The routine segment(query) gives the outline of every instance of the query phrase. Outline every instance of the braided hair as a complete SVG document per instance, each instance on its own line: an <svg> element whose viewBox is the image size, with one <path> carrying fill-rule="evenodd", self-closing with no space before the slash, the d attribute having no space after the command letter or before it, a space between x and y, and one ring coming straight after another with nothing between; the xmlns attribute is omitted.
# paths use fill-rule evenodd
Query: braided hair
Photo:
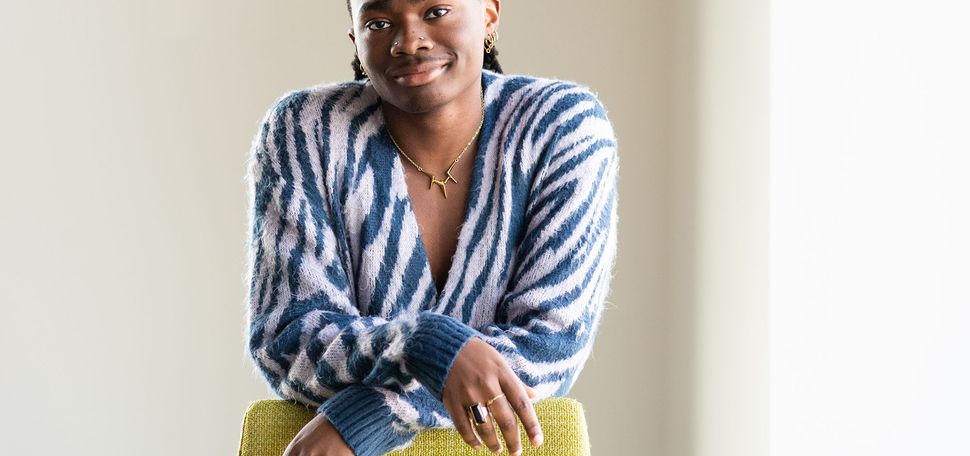
<svg viewBox="0 0 970 456"><path fill-rule="evenodd" d="M493 47L490 53L483 52L484 57L483 62L483 69L489 70L498 73L503 73L503 70L497 58L498 54L498 49ZM358 81L368 78L364 73L359 57L355 54L353 61L351 63L351 67L354 72L354 79ZM348 12L352 14L350 0L346 1Z"/></svg>

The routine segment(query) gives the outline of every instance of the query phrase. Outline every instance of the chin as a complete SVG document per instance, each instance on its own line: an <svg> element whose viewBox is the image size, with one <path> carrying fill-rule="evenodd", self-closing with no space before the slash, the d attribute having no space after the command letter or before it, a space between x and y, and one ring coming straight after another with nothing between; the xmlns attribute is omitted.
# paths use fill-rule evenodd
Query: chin
<svg viewBox="0 0 970 456"><path fill-rule="evenodd" d="M414 91L411 93L397 96L394 104L403 111L414 114L417 114L429 112L443 105L448 101L448 97L444 96L440 91L430 90Z"/></svg>
<svg viewBox="0 0 970 456"><path fill-rule="evenodd" d="M393 80L382 81L378 91L381 97L402 111L413 114L417 114L429 112L446 104L460 95L464 89L463 83L455 78L454 65L449 65L448 69L438 77L426 84L408 87L399 84ZM480 80L481 75L477 75L472 82Z"/></svg>
<svg viewBox="0 0 970 456"><path fill-rule="evenodd" d="M412 114L417 114L429 112L445 104L456 96L458 92L449 84L432 83L415 87L398 87L393 81L378 91L382 99L393 105L400 110Z"/></svg>

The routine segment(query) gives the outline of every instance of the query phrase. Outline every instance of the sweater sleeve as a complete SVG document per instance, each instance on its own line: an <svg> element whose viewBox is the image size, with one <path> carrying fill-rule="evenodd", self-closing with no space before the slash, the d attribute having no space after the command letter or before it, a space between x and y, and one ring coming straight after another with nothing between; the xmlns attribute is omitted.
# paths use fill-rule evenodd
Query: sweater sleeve
<svg viewBox="0 0 970 456"><path fill-rule="evenodd" d="M380 455L409 446L420 431L431 428L455 428L449 413L442 403L426 388L416 383L413 389L406 391L396 387L376 387L360 385L351 386L342 390L319 407L317 411L332 422L344 439L357 455Z"/></svg>
<svg viewBox="0 0 970 456"><path fill-rule="evenodd" d="M591 352L610 287L617 249L617 187L619 168L616 140L604 106L587 88L569 84L561 95L550 98L540 110L546 113L537 119L532 134L534 142L545 145L542 169L533 182L525 211L524 234L517 246L514 267L507 290L498 304L494 322L479 329L481 338L499 351L523 382L537 389L538 399L568 394Z"/></svg>
<svg viewBox="0 0 970 456"><path fill-rule="evenodd" d="M351 282L335 228L336 224L321 178L312 163L308 136L300 125L301 99L297 94L282 98L268 111L253 142L247 175L251 197L250 222L248 313L248 353L273 390L283 397L313 405L323 404L329 397L335 399L334 406L344 400L357 400L361 394L376 402L377 396L363 386L411 389L418 383L439 389L460 348L476 333L473 329L451 318L429 311L386 318L362 315L356 306ZM379 421L354 421L352 416L333 413L345 431L365 435L384 432Z"/></svg>

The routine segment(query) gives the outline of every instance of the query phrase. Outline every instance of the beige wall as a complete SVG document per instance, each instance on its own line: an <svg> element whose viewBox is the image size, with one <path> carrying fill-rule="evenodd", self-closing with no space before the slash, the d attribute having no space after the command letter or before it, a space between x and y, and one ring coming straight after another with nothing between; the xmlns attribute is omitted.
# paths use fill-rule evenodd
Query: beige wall
<svg viewBox="0 0 970 456"><path fill-rule="evenodd" d="M350 77L351 48L343 2L178 1L162 2L3 2L0 11L2 165L0 169L0 303L3 311L0 352L6 363L0 376L0 454L229 454L237 445L241 415L249 401L270 395L244 356L246 209L243 164L260 116L273 99L289 89ZM763 145L754 134L763 124L764 3L756 1L692 0L505 2L499 47L506 71L576 80L591 86L605 102L618 133L621 159L620 252L612 296L597 346L572 395L587 405L594 454L764 455L765 399L762 352L766 337L760 288L763 273Z"/></svg>
<svg viewBox="0 0 970 456"><path fill-rule="evenodd" d="M617 132L620 158L619 252L613 292L604 315L604 322L592 356L570 395L585 403L594 455L664 454L665 376L667 358L665 313L669 308L669 241L669 157L667 142L670 73L665 62L669 46L668 2L660 0L616 0L597 3L578 1L555 2L505 1L501 40L506 44L500 57L506 70L576 80L588 85L602 98Z"/></svg>
<svg viewBox="0 0 970 456"><path fill-rule="evenodd" d="M672 279L669 312L665 321L669 325L667 413L662 422L669 440L662 455L727 456L768 455L768 135L768 0L690 0L671 3L672 36L671 132L669 146L671 154L671 255Z"/></svg>

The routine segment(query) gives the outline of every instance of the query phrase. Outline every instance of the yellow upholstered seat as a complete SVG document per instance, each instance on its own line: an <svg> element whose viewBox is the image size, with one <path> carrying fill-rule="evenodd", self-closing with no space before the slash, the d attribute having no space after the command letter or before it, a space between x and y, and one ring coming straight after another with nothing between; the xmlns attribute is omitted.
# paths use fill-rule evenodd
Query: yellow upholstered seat
<svg viewBox="0 0 970 456"><path fill-rule="evenodd" d="M301 404L284 400L260 400L251 403L244 416L239 452L239 456L280 456L290 441L307 422L315 416L315 411ZM544 399L533 404L543 430L544 442L537 448L532 447L520 422L519 430L523 448L523 456L588 456L590 452L587 427L582 404L572 398L555 397ZM428 429L418 434L411 446L405 449L386 454L390 456L464 456L493 454L485 447L476 451L466 444L455 429ZM509 455L505 447L501 454Z"/></svg>

